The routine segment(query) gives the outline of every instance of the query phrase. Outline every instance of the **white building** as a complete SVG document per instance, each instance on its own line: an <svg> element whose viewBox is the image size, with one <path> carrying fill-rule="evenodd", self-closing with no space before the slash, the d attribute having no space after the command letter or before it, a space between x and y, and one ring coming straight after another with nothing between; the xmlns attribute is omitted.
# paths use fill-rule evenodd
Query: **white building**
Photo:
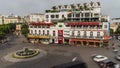
<svg viewBox="0 0 120 68"><path fill-rule="evenodd" d="M89 2L91 3L75 4L77 5L71 4L72 5L55 6L50 10L46 10L45 17L44 16L45 21L43 22L31 22L29 25L29 29L30 31L28 37L30 40L31 41L43 43L43 42L52 43L67 44L65 43L70 44L85 45L89 45L94 46L92 45L98 46L102 46L104 42L105 43L108 43L109 41L109 25L108 20L109 22L109 17L107 16L103 16L100 11L101 7L99 2Z"/></svg>
<svg viewBox="0 0 120 68"><path fill-rule="evenodd" d="M29 15L24 17L25 21L29 23L30 22L43 22L44 20L44 14L36 13L32 13Z"/></svg>
<svg viewBox="0 0 120 68"><path fill-rule="evenodd" d="M111 18L110 28L113 29L114 33L120 24L120 18L113 18L112 20Z"/></svg>

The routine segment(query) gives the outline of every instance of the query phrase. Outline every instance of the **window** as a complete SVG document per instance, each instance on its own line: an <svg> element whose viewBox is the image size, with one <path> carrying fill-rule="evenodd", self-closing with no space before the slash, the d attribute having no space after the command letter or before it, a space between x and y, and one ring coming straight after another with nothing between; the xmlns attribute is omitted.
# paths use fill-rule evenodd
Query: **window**
<svg viewBox="0 0 120 68"><path fill-rule="evenodd" d="M104 28L107 28L107 25L104 25Z"/></svg>
<svg viewBox="0 0 120 68"><path fill-rule="evenodd" d="M59 15L56 15L56 18L59 18Z"/></svg>
<svg viewBox="0 0 120 68"><path fill-rule="evenodd" d="M76 13L76 17L80 17L80 16L79 12L77 15Z"/></svg>
<svg viewBox="0 0 120 68"><path fill-rule="evenodd" d="M37 30L35 30L35 34L37 34Z"/></svg>
<svg viewBox="0 0 120 68"><path fill-rule="evenodd" d="M31 34L33 34L33 30L31 30Z"/></svg>
<svg viewBox="0 0 120 68"><path fill-rule="evenodd" d="M72 36L74 36L74 31L72 31Z"/></svg>
<svg viewBox="0 0 120 68"><path fill-rule="evenodd" d="M45 31L43 29L43 35L45 35Z"/></svg>
<svg viewBox="0 0 120 68"><path fill-rule="evenodd" d="M68 17L72 17L72 14L68 14Z"/></svg>
<svg viewBox="0 0 120 68"><path fill-rule="evenodd" d="M93 32L91 30L90 35L91 38L93 36Z"/></svg>
<svg viewBox="0 0 120 68"><path fill-rule="evenodd" d="M89 13L85 13L85 17L89 17L91 15Z"/></svg>
<svg viewBox="0 0 120 68"><path fill-rule="evenodd" d="M81 13L81 17L85 16L83 15L85 14Z"/></svg>
<svg viewBox="0 0 120 68"><path fill-rule="evenodd" d="M100 37L100 32L97 32L97 37Z"/></svg>
<svg viewBox="0 0 120 68"><path fill-rule="evenodd" d="M37 28L37 26L34 26L34 28Z"/></svg>
<svg viewBox="0 0 120 68"><path fill-rule="evenodd" d="M41 26L38 26L38 28L41 28Z"/></svg>
<svg viewBox="0 0 120 68"><path fill-rule="evenodd" d="M39 34L41 34L41 31L39 29Z"/></svg>
<svg viewBox="0 0 120 68"><path fill-rule="evenodd" d="M55 31L53 31L53 36L55 36Z"/></svg>
<svg viewBox="0 0 120 68"><path fill-rule="evenodd" d="M51 15L51 18L54 18L54 15Z"/></svg>
<svg viewBox="0 0 120 68"><path fill-rule="evenodd" d="M49 18L49 15L46 15L46 18Z"/></svg>
<svg viewBox="0 0 120 68"><path fill-rule="evenodd" d="M91 17L93 17L93 14L91 12Z"/></svg>
<svg viewBox="0 0 120 68"><path fill-rule="evenodd" d="M86 37L86 31L84 31L84 37Z"/></svg>
<svg viewBox="0 0 120 68"><path fill-rule="evenodd" d="M47 35L49 35L49 30L47 30Z"/></svg>
<svg viewBox="0 0 120 68"><path fill-rule="evenodd" d="M45 28L45 26L42 26L42 28Z"/></svg>
<svg viewBox="0 0 120 68"><path fill-rule="evenodd" d="M30 28L33 28L33 26L30 26Z"/></svg>
<svg viewBox="0 0 120 68"><path fill-rule="evenodd" d="M64 15L62 15L62 18L64 18Z"/></svg>
<svg viewBox="0 0 120 68"><path fill-rule="evenodd" d="M80 36L80 31L78 31L78 36Z"/></svg>

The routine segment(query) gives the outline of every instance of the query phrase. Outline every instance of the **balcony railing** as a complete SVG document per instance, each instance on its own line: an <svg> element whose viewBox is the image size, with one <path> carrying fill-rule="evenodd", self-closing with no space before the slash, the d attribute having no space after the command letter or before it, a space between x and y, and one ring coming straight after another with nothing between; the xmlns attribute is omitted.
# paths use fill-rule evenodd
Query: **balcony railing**
<svg viewBox="0 0 120 68"><path fill-rule="evenodd" d="M85 39L101 39L101 36L75 36L71 35L70 38L74 38Z"/></svg>
<svg viewBox="0 0 120 68"><path fill-rule="evenodd" d="M28 38L50 38L50 35L42 35L32 34L28 34Z"/></svg>

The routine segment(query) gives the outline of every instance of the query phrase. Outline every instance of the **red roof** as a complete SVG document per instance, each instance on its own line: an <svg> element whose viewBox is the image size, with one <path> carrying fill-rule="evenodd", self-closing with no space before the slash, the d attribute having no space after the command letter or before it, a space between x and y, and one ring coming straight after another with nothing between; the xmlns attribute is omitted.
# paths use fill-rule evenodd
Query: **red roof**
<svg viewBox="0 0 120 68"><path fill-rule="evenodd" d="M68 22L67 25L74 25L72 26L77 25L99 25L101 23L99 22Z"/></svg>
<svg viewBox="0 0 120 68"><path fill-rule="evenodd" d="M30 25L46 25L51 26L49 25L54 25L54 23L50 23L40 22L30 22L29 26Z"/></svg>

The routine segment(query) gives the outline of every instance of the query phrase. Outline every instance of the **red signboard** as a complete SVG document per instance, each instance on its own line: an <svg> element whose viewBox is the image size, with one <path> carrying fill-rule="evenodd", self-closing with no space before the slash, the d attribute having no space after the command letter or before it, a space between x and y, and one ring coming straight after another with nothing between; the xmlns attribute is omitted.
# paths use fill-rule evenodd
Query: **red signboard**
<svg viewBox="0 0 120 68"><path fill-rule="evenodd" d="M63 30L58 30L58 42L59 44L63 44L64 40L63 34Z"/></svg>

